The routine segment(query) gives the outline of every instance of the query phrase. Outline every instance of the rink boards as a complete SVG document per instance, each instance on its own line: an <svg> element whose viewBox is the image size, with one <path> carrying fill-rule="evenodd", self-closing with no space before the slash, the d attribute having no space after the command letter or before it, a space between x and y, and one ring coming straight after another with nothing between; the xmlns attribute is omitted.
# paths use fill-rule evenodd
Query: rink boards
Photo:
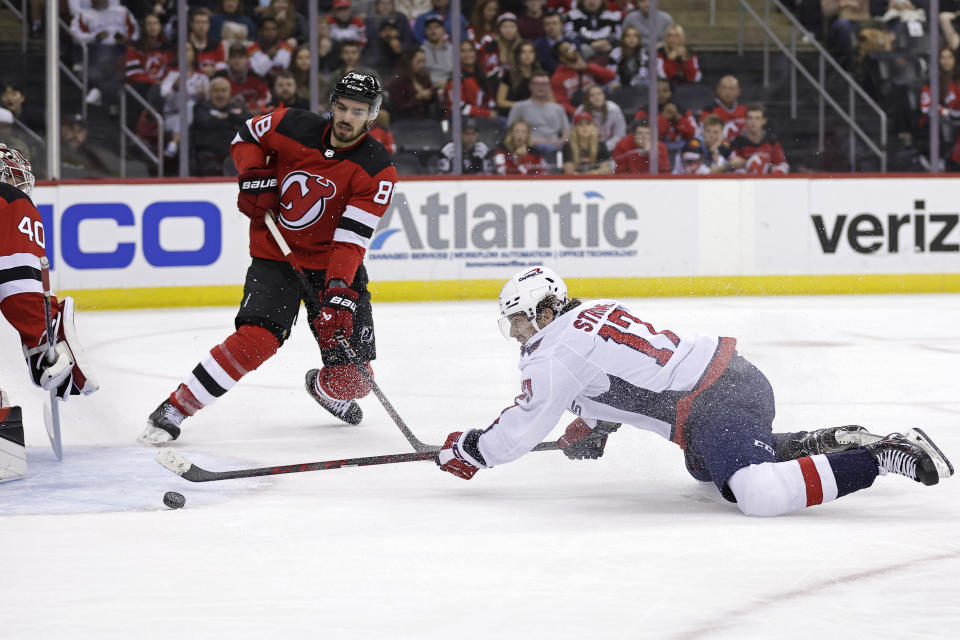
<svg viewBox="0 0 960 640"><path fill-rule="evenodd" d="M551 178L532 180L476 179L403 180L397 185L390 207L370 241L366 261L377 300L440 300L494 297L504 279L527 265L547 263L594 296L627 296L960 291L960 213L953 190L955 178L906 176L685 179ZM73 295L84 308L118 308L237 303L249 258L247 219L236 211L236 182L219 180L45 185L37 188L34 199L43 216L56 290Z"/></svg>

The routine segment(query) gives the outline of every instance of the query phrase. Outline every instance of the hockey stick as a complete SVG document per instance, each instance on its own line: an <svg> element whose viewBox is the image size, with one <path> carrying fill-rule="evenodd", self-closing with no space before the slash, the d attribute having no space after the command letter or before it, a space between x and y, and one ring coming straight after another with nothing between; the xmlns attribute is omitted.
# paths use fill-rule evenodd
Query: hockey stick
<svg viewBox="0 0 960 640"><path fill-rule="evenodd" d="M209 471L193 464L173 448L163 448L156 457L157 462L172 472L191 482L204 482L324 470L418 461L436 461L435 452L423 452L394 454L323 461L299 464L225 471Z"/></svg>
<svg viewBox="0 0 960 640"><path fill-rule="evenodd" d="M367 382L382 405L416 452L435 452L440 450L439 446L425 444L416 437L408 427L377 384L368 370L359 360L358 356L344 336L338 332L337 337L338 342L350 360ZM314 313L319 313L319 300L316 292L301 268L292 258L292 251L277 227L273 211L268 211L265 216L265 222L267 227L284 256L293 269L301 286L303 297Z"/></svg>
<svg viewBox="0 0 960 640"><path fill-rule="evenodd" d="M48 260L45 256L40 258L44 305L44 309L47 332L48 347L45 358L50 365L56 362L54 325L52 316L51 291ZM60 428L60 418L57 392L57 388L51 388L50 393L50 404L44 406L44 422L53 451L58 461L62 461L62 444Z"/></svg>

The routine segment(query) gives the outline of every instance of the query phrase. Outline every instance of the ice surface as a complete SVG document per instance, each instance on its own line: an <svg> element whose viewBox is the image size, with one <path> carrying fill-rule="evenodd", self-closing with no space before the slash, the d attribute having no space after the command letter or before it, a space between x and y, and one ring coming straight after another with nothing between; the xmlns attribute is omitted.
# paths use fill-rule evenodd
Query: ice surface
<svg viewBox="0 0 960 640"><path fill-rule="evenodd" d="M777 519L749 519L686 474L679 449L647 432L620 429L599 461L569 461L558 452L535 453L464 482L422 462L200 484L187 483L152 461L157 450L134 443L147 415L232 327L233 308L77 314L77 324L103 389L91 398L73 398L63 406L64 461L55 463L42 424L43 393L28 384L14 331L0 330L1 382L24 412L30 478L0 486L0 638L262 638L291 634L320 638L955 638L960 628L960 477L930 489L897 476L880 477L870 490ZM735 335L741 353L765 370L778 396L777 430L860 423L882 433L921 425L956 464L960 461L960 295L904 296L666 299L631 301L635 313L658 329ZM450 430L487 425L517 394L516 348L502 339L496 325L496 303L378 304L375 309L378 334L377 381L419 439L438 444ZM410 447L372 395L361 402L366 418L360 427L339 426L302 391L303 373L318 363L316 348L302 321L278 355L185 425L176 449L205 468L218 470L410 451ZM162 505L163 493L183 492L187 507L173 512Z"/></svg>

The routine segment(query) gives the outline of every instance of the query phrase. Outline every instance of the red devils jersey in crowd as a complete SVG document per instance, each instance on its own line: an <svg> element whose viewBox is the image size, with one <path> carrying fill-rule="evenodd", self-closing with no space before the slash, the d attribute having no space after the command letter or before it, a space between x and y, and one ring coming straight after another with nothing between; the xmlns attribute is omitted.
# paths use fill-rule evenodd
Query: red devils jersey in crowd
<svg viewBox="0 0 960 640"><path fill-rule="evenodd" d="M42 290L40 258L45 256L45 236L40 214L27 195L17 188L4 182L0 182L0 311L10 324L18 331L22 343L32 347L37 345L46 328ZM56 301L52 300L52 310L56 315Z"/></svg>
<svg viewBox="0 0 960 640"><path fill-rule="evenodd" d="M549 173L549 169L542 155L535 146L530 147L521 156L512 153L502 146L494 152L493 161L496 173L500 175L545 175Z"/></svg>
<svg viewBox="0 0 960 640"><path fill-rule="evenodd" d="M657 49L658 65L658 77L669 80L672 83L693 83L702 81L702 73L700 68L697 54L690 53L688 59L684 61L673 60L667 57L665 48L661 47Z"/></svg>
<svg viewBox="0 0 960 640"><path fill-rule="evenodd" d="M232 143L232 156L239 171L266 166L266 156L274 159L270 166L276 169L280 202L277 218L281 230L300 265L311 269L326 270L326 279L340 278L351 284L374 232L393 195L398 176L389 154L377 140L367 134L349 148L337 149L330 146L331 124L329 117L303 110L282 108L268 114L250 118ZM253 219L250 230L250 256L280 261L285 260L261 219Z"/></svg>
<svg viewBox="0 0 960 640"><path fill-rule="evenodd" d="M768 174L786 174L789 170L789 166L786 160L781 146L774 133L767 131L760 143L754 143L745 135L738 136L731 144L732 152L747 161L745 169L746 173Z"/></svg>
<svg viewBox="0 0 960 640"><path fill-rule="evenodd" d="M746 118L746 106L735 101L733 108L728 108L716 100L715 103L704 108L701 114L700 122L702 122L710 115L716 115L725 121L723 131L724 139L731 141L738 136L745 126Z"/></svg>
<svg viewBox="0 0 960 640"><path fill-rule="evenodd" d="M697 133L697 123L692 113L688 109L677 120L668 120L662 113L658 112L658 136L661 141L673 142L683 140L689 140L695 137ZM646 109L639 109L634 116L634 121L640 119L649 119Z"/></svg>
<svg viewBox="0 0 960 640"><path fill-rule="evenodd" d="M132 46L128 46L126 52L126 78L127 82L154 84L160 83L175 61L175 52L167 46L146 50L140 50Z"/></svg>
<svg viewBox="0 0 960 640"><path fill-rule="evenodd" d="M494 113L495 101L481 86L476 77L472 75L467 75L462 78L461 85L461 98L459 102L462 115L483 118L488 118ZM452 80L449 80L446 86L446 107L449 114L454 107L451 101L453 85Z"/></svg>
<svg viewBox="0 0 960 640"><path fill-rule="evenodd" d="M241 96L240 98L252 113L262 113L266 108L267 104L271 98L269 89L266 83L260 77L249 71L245 76L242 82L236 81L232 75L228 73L224 76L231 82L231 97Z"/></svg>
<svg viewBox="0 0 960 640"><path fill-rule="evenodd" d="M618 142L611 154L616 164L615 169L615 174L650 173L650 152L638 147L634 134L628 134ZM670 174L669 151L663 142L658 141L658 174Z"/></svg>

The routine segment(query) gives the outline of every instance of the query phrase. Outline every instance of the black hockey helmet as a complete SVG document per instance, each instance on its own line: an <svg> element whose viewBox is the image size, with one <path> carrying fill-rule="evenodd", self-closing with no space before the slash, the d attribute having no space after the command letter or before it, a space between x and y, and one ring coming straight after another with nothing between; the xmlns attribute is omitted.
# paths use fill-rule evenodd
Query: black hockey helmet
<svg viewBox="0 0 960 640"><path fill-rule="evenodd" d="M382 92L380 83L376 76L358 71L349 71L337 82L330 96L329 106L332 109L337 100L342 97L359 101L370 105L370 110L367 126L368 130L376 120L382 101Z"/></svg>

